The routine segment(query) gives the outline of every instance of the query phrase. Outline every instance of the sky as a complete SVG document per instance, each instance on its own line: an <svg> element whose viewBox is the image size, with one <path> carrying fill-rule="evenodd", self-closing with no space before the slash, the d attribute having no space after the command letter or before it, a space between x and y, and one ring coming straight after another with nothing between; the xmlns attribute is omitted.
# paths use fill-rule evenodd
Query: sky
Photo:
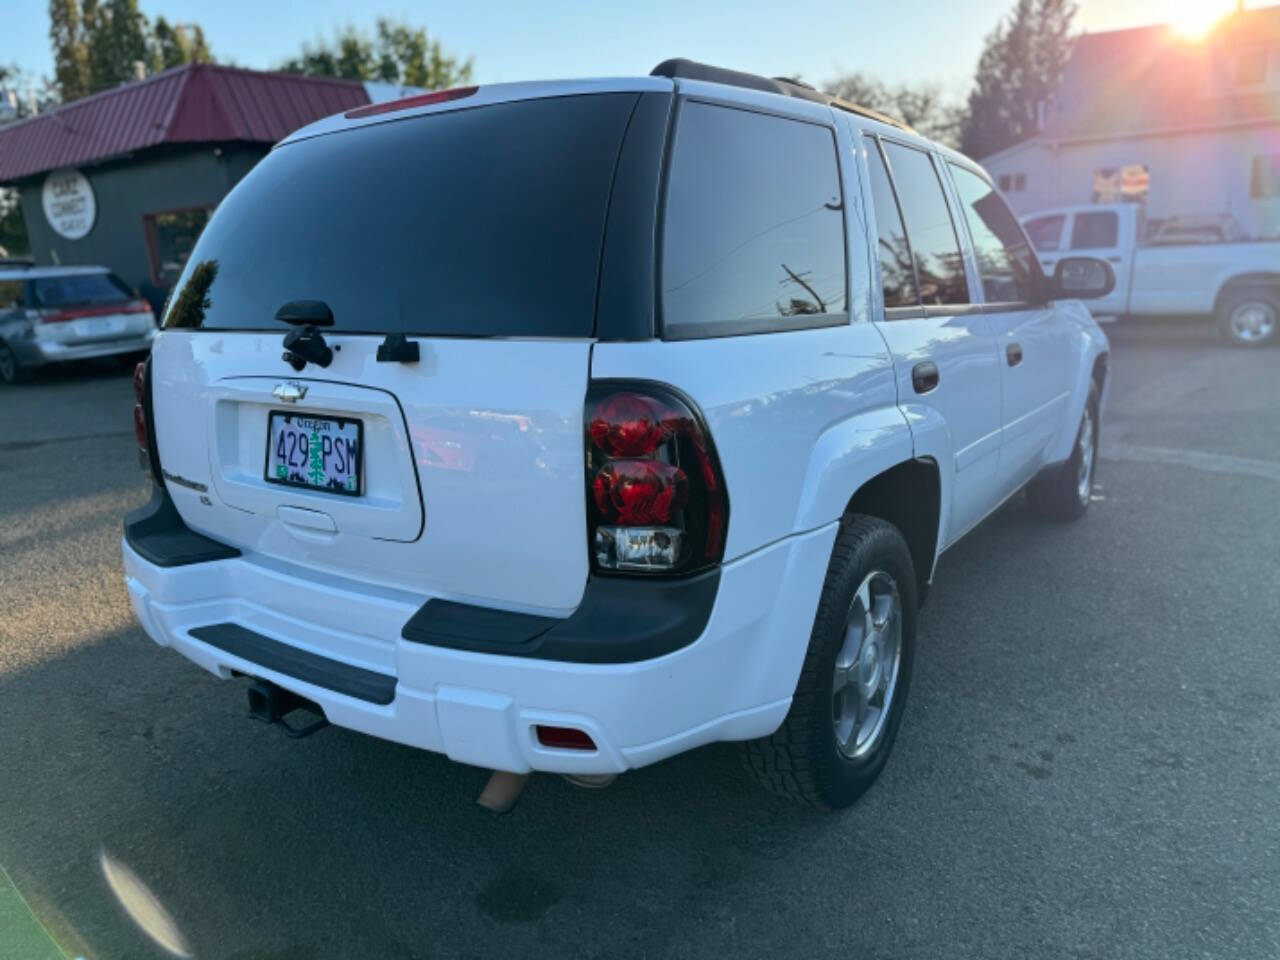
<svg viewBox="0 0 1280 960"><path fill-rule="evenodd" d="M622 4L608 0L546 0L502 3L473 0L427 3L354 4L349 0L140 0L141 9L152 18L162 15L172 22L199 21L216 56L247 67L270 69L298 51L304 42L328 36L347 22L370 30L378 14L422 24L453 54L473 56L476 82L645 74L662 59L679 56L769 75L799 76L817 85L856 68L885 81L936 81L957 98L966 94L985 36L1012 5L1013 0L755 0L713 3L698 0L644 0ZM34 77L52 74L46 0L3 0L0 18L0 64L16 63ZM1234 6L1235 0L1079 0L1078 28L1091 32L1169 21L1172 11ZM1264 5L1272 0L1252 0L1247 6Z"/></svg>

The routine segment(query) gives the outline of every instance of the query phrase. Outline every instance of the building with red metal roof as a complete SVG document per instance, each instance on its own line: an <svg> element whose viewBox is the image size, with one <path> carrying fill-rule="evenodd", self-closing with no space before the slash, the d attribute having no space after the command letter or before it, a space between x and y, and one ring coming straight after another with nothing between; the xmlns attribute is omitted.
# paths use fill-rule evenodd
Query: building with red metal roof
<svg viewBox="0 0 1280 960"><path fill-rule="evenodd" d="M88 97L0 129L0 184L18 187L32 255L38 263L103 264L140 289L158 305L177 276L211 210L277 141L314 120L372 102L366 86L360 82L256 71L209 64L189 64Z"/></svg>

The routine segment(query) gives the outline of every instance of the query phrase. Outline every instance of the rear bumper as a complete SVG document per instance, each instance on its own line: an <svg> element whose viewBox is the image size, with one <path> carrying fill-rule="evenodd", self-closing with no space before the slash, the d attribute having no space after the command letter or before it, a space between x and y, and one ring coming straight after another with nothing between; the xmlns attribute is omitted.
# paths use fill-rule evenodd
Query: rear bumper
<svg viewBox="0 0 1280 960"><path fill-rule="evenodd" d="M769 735L784 719L798 677L836 529L834 524L778 542L723 566L711 614L697 640L667 655L632 663L581 663L444 648L403 639L401 632L425 599L352 581L290 569L254 555L162 568L123 543L126 581L133 609L148 635L220 677L229 678L233 671L264 678L319 704L332 724L444 754L463 763L518 772L611 773L642 766L712 741ZM263 665L195 635L216 624L235 625L295 649L394 680L394 695L388 703L371 702ZM549 749L536 742L535 724L576 727L589 733L597 745L595 752Z"/></svg>
<svg viewBox="0 0 1280 960"><path fill-rule="evenodd" d="M105 357L149 350L157 332L152 329L143 334L114 339L81 343L34 339L15 339L11 344L20 363L29 367L41 366L52 363Z"/></svg>

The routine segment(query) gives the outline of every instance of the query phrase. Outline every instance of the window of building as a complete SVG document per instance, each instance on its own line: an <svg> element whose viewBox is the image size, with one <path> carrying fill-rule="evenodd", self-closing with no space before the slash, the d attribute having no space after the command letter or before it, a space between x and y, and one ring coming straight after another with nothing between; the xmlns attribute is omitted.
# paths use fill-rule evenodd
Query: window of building
<svg viewBox="0 0 1280 960"><path fill-rule="evenodd" d="M1080 212L1075 215L1071 238L1071 249L1099 249L1116 247L1118 240L1118 217L1114 211L1099 211L1095 212Z"/></svg>
<svg viewBox="0 0 1280 960"><path fill-rule="evenodd" d="M1039 217L1031 220L1025 225L1030 239L1036 250L1043 252L1057 251L1060 247L1062 230L1066 219L1065 215L1058 214Z"/></svg>
<svg viewBox="0 0 1280 960"><path fill-rule="evenodd" d="M982 178L965 168L951 164L953 176L973 242L986 303L1005 303L1028 302L1034 300L1037 292L1038 273L1035 257L1016 218L1002 197Z"/></svg>
<svg viewBox="0 0 1280 960"><path fill-rule="evenodd" d="M1027 182L1026 174L1019 173L1014 176L1013 190L1016 192L1025 191Z"/></svg>
<svg viewBox="0 0 1280 960"><path fill-rule="evenodd" d="M1025 173L1018 173L1014 174L1001 174L997 181L999 188L1002 193L1018 192L1025 191L1027 183L1027 177Z"/></svg>
<svg viewBox="0 0 1280 960"><path fill-rule="evenodd" d="M910 249L891 182L875 139L867 139L867 154L877 227L877 247L885 307L915 306L920 302L915 288L915 275Z"/></svg>
<svg viewBox="0 0 1280 960"><path fill-rule="evenodd" d="M1150 188L1150 174L1148 164L1128 164L1127 165L1102 167L1095 170L1093 181L1092 203L1114 203L1123 202L1146 203Z"/></svg>
<svg viewBox="0 0 1280 960"><path fill-rule="evenodd" d="M1254 156L1252 163L1250 194L1252 198L1272 198L1280 196L1280 153Z"/></svg>
<svg viewBox="0 0 1280 960"><path fill-rule="evenodd" d="M152 282L158 286L168 287L175 283L182 271L210 215L211 208L202 207L193 209L145 214L143 218L151 265Z"/></svg>
<svg viewBox="0 0 1280 960"><path fill-rule="evenodd" d="M998 183L1000 191L1007 193L1012 190L1012 178L1010 174L1001 174L998 179Z"/></svg>
<svg viewBox="0 0 1280 960"><path fill-rule="evenodd" d="M765 332L846 322L845 246L842 197L833 131L825 126L705 103L685 102L681 108L668 181L662 256L663 330L666 337L684 338Z"/></svg>
<svg viewBox="0 0 1280 960"><path fill-rule="evenodd" d="M921 150L886 141L884 148L915 264L918 292L924 305L964 304L970 301L960 246L937 172L930 156Z"/></svg>

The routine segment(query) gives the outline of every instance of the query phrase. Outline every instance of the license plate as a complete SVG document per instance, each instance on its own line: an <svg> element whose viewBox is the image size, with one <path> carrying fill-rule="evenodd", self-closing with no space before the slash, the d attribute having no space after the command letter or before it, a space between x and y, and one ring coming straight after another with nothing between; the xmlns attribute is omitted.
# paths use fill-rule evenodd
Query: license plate
<svg viewBox="0 0 1280 960"><path fill-rule="evenodd" d="M269 414L265 479L269 482L352 496L361 495L362 421L351 418L305 415L289 412L273 411Z"/></svg>

